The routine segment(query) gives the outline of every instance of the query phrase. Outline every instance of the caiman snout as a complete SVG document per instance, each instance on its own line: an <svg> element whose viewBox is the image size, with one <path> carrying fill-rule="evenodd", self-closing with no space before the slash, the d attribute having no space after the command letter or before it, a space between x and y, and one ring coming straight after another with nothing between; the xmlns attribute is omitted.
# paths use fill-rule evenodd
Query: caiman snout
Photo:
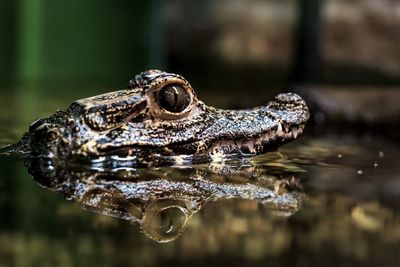
<svg viewBox="0 0 400 267"><path fill-rule="evenodd" d="M309 117L307 105L301 97L293 93L279 94L265 106L242 110L226 110L210 107L199 100L189 82L180 75L156 70L150 70L137 75L125 89L76 101L65 111L59 111L49 118L39 120L33 124L21 142L21 146L28 150L31 156L55 157L63 159L96 162L125 158L134 159L137 163L150 164L165 164L195 163L234 157L250 156L274 150L279 146L297 138L302 132Z"/></svg>

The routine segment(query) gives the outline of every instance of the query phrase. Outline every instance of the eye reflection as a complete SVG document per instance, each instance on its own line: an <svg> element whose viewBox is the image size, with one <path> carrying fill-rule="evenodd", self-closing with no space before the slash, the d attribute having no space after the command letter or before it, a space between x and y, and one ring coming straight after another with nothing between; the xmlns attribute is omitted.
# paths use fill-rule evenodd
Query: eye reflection
<svg viewBox="0 0 400 267"><path fill-rule="evenodd" d="M158 94L158 100L160 107L170 112L177 113L181 112L185 109L187 108L190 103L190 97L186 90L179 85L175 84L169 84L171 85L167 85L160 90Z"/></svg>
<svg viewBox="0 0 400 267"><path fill-rule="evenodd" d="M173 235L176 231L181 229L181 227L185 220L186 216L183 212L183 210L179 208L175 207L171 207L166 209L159 212L156 217L154 221L157 228L160 233L171 234Z"/></svg>
<svg viewBox="0 0 400 267"><path fill-rule="evenodd" d="M150 237L160 242L167 242L175 239L181 234L185 227L187 223L190 216L188 210L181 205L177 203L170 203L175 201L166 201L168 202L161 201L157 201L151 204L146 211L142 223L142 230Z"/></svg>

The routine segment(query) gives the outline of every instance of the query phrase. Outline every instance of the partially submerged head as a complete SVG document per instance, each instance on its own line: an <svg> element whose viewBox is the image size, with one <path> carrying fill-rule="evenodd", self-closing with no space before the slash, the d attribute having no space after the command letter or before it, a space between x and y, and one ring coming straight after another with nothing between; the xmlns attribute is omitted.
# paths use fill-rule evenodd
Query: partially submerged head
<svg viewBox="0 0 400 267"><path fill-rule="evenodd" d="M45 155L63 158L96 159L113 156L126 158L133 157L139 162L162 161L176 163L188 161L193 162L206 161L232 155L246 156L273 150L278 146L294 139L301 133L309 116L306 104L298 95L291 93L279 95L265 106L244 110L225 110L209 107L197 99L192 87L182 76L151 69L136 76L126 89L75 101L66 112L59 112L47 119L39 120L32 125L28 136L32 155Z"/></svg>

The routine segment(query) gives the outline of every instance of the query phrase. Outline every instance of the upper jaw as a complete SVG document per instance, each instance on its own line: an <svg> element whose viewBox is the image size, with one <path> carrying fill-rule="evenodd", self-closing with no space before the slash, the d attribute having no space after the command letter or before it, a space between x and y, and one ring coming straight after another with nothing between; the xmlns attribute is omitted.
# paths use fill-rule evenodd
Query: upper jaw
<svg viewBox="0 0 400 267"><path fill-rule="evenodd" d="M221 158L230 155L250 156L274 150L279 146L295 139L303 132L308 116L308 109L301 112L276 112L267 106L249 110L233 111L221 110L217 110L212 117L216 118L212 125L201 131L194 144L190 144L176 145L178 152L189 151L195 149L197 150L192 154L199 155L208 155L212 158Z"/></svg>
<svg viewBox="0 0 400 267"><path fill-rule="evenodd" d="M295 105L271 101L268 105L253 109L232 111L210 108L200 103L196 115L178 121L155 125L143 123L128 123L118 128L106 131L97 136L93 136L79 150L86 155L109 155L118 151L134 153L155 154L170 156L189 155L202 157L207 156L224 156L229 154L253 155L276 149L280 145L295 139L302 133L309 116L307 107L302 99L295 99L299 102Z"/></svg>
<svg viewBox="0 0 400 267"><path fill-rule="evenodd" d="M291 141L295 139L303 132L305 125L288 126L281 123L277 123L277 126L268 131L255 134L255 135L243 137L238 136L237 138L233 139L220 138L213 141L213 144L204 152L213 157L223 157L232 154L239 154L243 156L250 156L274 150L281 145Z"/></svg>

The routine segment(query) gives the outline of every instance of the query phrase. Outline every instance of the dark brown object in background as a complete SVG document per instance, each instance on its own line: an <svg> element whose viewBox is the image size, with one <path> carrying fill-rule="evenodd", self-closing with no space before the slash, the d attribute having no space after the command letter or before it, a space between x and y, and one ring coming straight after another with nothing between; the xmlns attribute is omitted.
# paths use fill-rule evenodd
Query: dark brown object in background
<svg viewBox="0 0 400 267"><path fill-rule="evenodd" d="M325 86L317 86L314 88L301 89L299 93L305 98L310 108L311 115L310 124L317 127L311 127L311 129L317 129L329 133L349 132L353 133L372 133L379 134L387 138L398 139L400 136L400 106L398 102L400 98L400 88L396 87L359 87L353 86L347 87Z"/></svg>
<svg viewBox="0 0 400 267"><path fill-rule="evenodd" d="M294 56L294 60L292 78L292 82L296 83L307 84L318 82L318 74L320 54L319 34L320 28L320 1L298 0L299 16L299 20L295 34L296 36L295 40L296 40Z"/></svg>

